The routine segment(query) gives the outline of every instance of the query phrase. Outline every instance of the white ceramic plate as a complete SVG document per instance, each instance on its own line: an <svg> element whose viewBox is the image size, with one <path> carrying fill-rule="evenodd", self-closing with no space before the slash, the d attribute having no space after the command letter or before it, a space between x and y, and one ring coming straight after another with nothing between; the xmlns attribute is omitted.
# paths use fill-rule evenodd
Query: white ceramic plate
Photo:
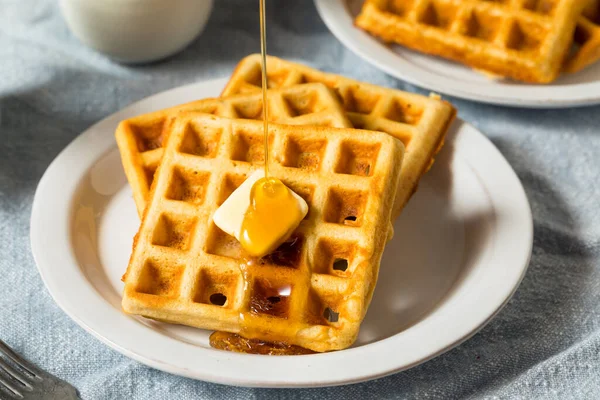
<svg viewBox="0 0 600 400"><path fill-rule="evenodd" d="M555 108L600 104L600 62L576 74L564 75L551 84L545 85L526 84L508 80L491 80L465 66L439 58L418 53L399 46L388 46L353 25L353 19L359 12L364 0L315 0L317 8L324 22L335 36L347 47L361 57L392 76L436 92L481 102L520 107Z"/></svg>
<svg viewBox="0 0 600 400"><path fill-rule="evenodd" d="M91 127L70 144L51 164L39 184L35 197L31 219L31 246L41 275L49 291L60 307L83 328L111 347L145 364L169 372L203 380L235 385L273 387L308 387L350 383L379 377L409 368L438 355L467 339L489 321L510 298L525 273L532 247L532 219L528 202L520 182L507 162L490 142L470 125L457 120L434 167L422 181L420 188L396 224L396 236L387 246L374 299L355 346L344 351L304 356L273 357L230 353L209 348L209 331L159 323L125 315L120 308L121 277L127 266L132 240L139 223L133 200L122 169L113 134L118 122L125 118L192 100L200 96L217 96L226 80L217 80L182 87L153 96L130 106Z"/></svg>

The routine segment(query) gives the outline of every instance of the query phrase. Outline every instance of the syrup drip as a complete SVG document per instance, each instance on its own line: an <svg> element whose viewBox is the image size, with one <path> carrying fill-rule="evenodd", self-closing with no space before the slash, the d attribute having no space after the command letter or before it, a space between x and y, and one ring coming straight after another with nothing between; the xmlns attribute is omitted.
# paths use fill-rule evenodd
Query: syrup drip
<svg viewBox="0 0 600 400"><path fill-rule="evenodd" d="M314 354L314 351L298 346L279 341L267 341L259 339L248 339L254 336L254 332L246 323L246 316L244 312L239 312L241 330L239 334L226 332L213 332L209 339L211 347L222 350L251 354L270 355L295 355ZM245 255L239 267L242 274L245 294L249 293L250 289L249 268L259 268L263 265L270 264L292 267L296 267L299 262L299 252L303 242L302 237L294 236L272 253L262 258L251 258ZM284 285L272 288L268 282L264 282L264 286L252 290L249 300L249 314L264 314L285 317L287 310L280 315L280 309L284 307L292 291L291 285Z"/></svg>
<svg viewBox="0 0 600 400"><path fill-rule="evenodd" d="M239 266L243 281L243 294L248 295L250 282L248 268L256 263L261 264L263 260L257 259L274 250L287 239L295 228L291 222L296 220L302 213L290 190L278 179L269 176L268 114L267 97L268 82L267 73L267 53L265 0L259 0L262 84L264 151L264 171L265 177L257 181L252 188L250 198L250 207L244 218L240 240L242 248L246 250L246 256ZM225 332L214 332L210 337L210 344L213 348L237 352L270 355L289 355L312 354L311 350L281 342L271 342L255 339L248 339L237 334ZM285 286L272 295L267 296L263 299L250 298L250 313L275 313L286 303L291 291L291 286ZM248 326L244 311L239 311L240 331L244 336L252 337L254 333ZM280 256L279 263L294 263L298 260L286 260ZM295 237L292 247L297 242Z"/></svg>
<svg viewBox="0 0 600 400"><path fill-rule="evenodd" d="M259 0L260 18L261 62L263 110L264 162L264 178L254 183L250 196L250 206L244 218L240 240L242 246L251 257L261 257L276 249L279 245L287 239L302 218L297 219L302 213L296 200L289 189L279 179L269 176L268 112L267 97L268 84L267 69L266 15L266 0Z"/></svg>
<svg viewBox="0 0 600 400"><path fill-rule="evenodd" d="M266 21L265 0L259 0L260 12L260 31L262 72L262 83L263 113L264 141L265 163L264 162L265 178L269 179L269 157L268 134L268 117L267 94L268 85L267 72L267 64L266 60L267 52L266 29Z"/></svg>

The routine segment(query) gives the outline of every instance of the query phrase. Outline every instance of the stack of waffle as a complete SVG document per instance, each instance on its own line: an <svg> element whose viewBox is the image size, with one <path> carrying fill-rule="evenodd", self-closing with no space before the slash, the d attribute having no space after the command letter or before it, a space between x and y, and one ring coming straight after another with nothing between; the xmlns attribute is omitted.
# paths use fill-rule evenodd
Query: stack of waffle
<svg viewBox="0 0 600 400"><path fill-rule="evenodd" d="M494 76L506 77L527 82L547 83L556 79L562 71L577 72L600 59L600 0L366 0L355 22L361 28L387 42L399 44L426 53L443 57L463 63Z"/></svg>
<svg viewBox="0 0 600 400"><path fill-rule="evenodd" d="M126 312L162 321L237 334L245 341L274 342L265 353L281 354L287 345L321 352L346 348L354 342L374 290L387 235L380 235L400 213L440 149L456 110L436 96L426 97L363 83L275 58L268 58L268 103L262 105L260 56L252 55L241 61L219 99L206 99L125 120L118 127L116 136L124 167L142 221L124 279L123 307ZM269 117L270 171L308 202L309 213L289 239L274 252L250 264L237 240L220 230L211 219L215 211L246 178L264 165L262 114L266 105ZM231 336L221 335L217 347L240 350L231 344Z"/></svg>

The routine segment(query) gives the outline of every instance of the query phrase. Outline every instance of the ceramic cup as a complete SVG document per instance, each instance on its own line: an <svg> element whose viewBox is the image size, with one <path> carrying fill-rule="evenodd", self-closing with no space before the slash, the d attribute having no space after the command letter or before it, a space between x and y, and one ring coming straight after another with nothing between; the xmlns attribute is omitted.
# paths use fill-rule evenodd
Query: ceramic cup
<svg viewBox="0 0 600 400"><path fill-rule="evenodd" d="M213 0L60 0L61 10L70 29L77 38L87 45L118 61L126 63L139 63L155 61L171 55L183 49L199 35L206 25L213 6Z"/></svg>

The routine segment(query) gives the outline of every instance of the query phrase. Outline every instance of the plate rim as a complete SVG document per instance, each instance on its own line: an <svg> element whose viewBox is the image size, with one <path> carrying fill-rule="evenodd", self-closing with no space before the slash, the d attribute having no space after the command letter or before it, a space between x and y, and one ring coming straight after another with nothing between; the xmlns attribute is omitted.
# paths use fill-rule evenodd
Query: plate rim
<svg viewBox="0 0 600 400"><path fill-rule="evenodd" d="M380 41L354 26L353 21L346 6L348 0L314 0L316 8L321 18L329 30L343 45L361 58L389 75L428 90L463 99L483 103L513 107L547 109L589 106L600 104L600 81L565 85L543 85L527 84L497 87L491 87L474 82L461 82L462 89L456 87L455 78L441 76L429 71L420 69L412 63L407 62L386 47ZM485 87L494 94L485 93L481 87Z"/></svg>
<svg viewBox="0 0 600 400"><path fill-rule="evenodd" d="M148 366L179 375L222 384L253 387L320 387L355 383L378 378L408 369L448 351L471 337L486 325L508 302L518 287L526 272L530 259L533 242L533 224L529 202L517 175L494 145L478 130L465 122L457 121L455 127L457 141L475 142L485 150L471 157L492 157L504 167L494 172L516 190L516 195L510 198L515 204L505 204L518 213L521 218L512 222L519 223L521 235L516 247L521 249L513 267L510 284L497 294L502 301L489 305L484 317L469 325L460 336L445 340L445 344L426 351L417 350L425 355L408 362L392 362L393 366L361 366L359 362L352 371L330 377L324 374L332 368L353 359L357 361L374 352L380 356L389 354L389 347L398 342L397 335L360 347L337 352L296 357L272 357L238 354L203 348L179 341L147 328L135 319L118 312L100 295L83 274L73 250L71 241L72 205L73 189L77 187L90 166L104 153L116 147L112 133L108 137L102 130L103 125L111 125L126 117L166 106L165 102L181 103L211 87L222 87L227 79L217 79L187 85L156 94L133 104L101 120L76 137L52 162L41 179L36 190L31 213L30 236L33 257L45 285L57 305L82 328L115 350ZM201 355L203 361L215 367L215 372L194 368L194 363L187 359L177 366L170 360L178 356L185 357L187 353ZM121 324L135 333L143 333L142 338L124 338L104 327L102 323ZM151 354L139 350L140 346L151 343L173 348L166 352L160 349ZM56 276L55 267L58 262L71 267L69 275ZM281 372L291 373L302 367L304 371L292 381ZM76 173L78 160L87 160L84 172ZM274 371L276 367L278 376L257 375L258 371ZM62 290L62 279L70 279L70 291ZM53 224L52 235L45 234L45 228ZM96 316L85 315L90 307L96 311ZM55 190L57 178L61 183L61 191ZM116 315L97 315L101 312L108 312ZM254 378L248 375L249 368L253 370ZM421 325L423 320L407 330Z"/></svg>

